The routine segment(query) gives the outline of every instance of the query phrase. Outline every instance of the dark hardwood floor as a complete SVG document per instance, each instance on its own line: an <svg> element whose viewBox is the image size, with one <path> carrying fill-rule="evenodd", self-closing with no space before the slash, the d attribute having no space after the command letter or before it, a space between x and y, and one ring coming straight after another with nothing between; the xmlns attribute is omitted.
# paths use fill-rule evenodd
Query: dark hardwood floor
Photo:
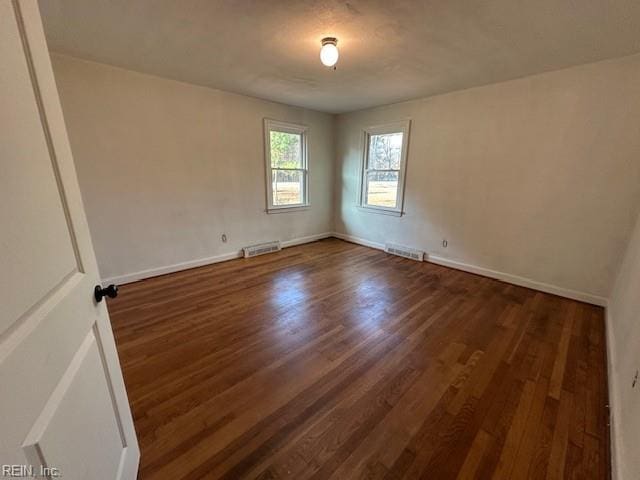
<svg viewBox="0 0 640 480"><path fill-rule="evenodd" d="M485 479L608 478L609 450L603 309L431 264L414 262L332 238L259 257L230 261L121 286L119 298L108 302L142 453L141 479L251 478L334 479L371 478Z"/></svg>

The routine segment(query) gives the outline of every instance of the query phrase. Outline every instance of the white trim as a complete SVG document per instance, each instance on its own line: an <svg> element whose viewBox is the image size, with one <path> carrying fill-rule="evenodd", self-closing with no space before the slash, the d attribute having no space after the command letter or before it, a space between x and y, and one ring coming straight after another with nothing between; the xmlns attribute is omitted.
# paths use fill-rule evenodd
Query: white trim
<svg viewBox="0 0 640 480"><path fill-rule="evenodd" d="M403 211L381 207L377 207L368 205L358 205L357 208L365 213L370 213L386 215L395 216L401 216L405 213Z"/></svg>
<svg viewBox="0 0 640 480"><path fill-rule="evenodd" d="M503 272L496 271L483 267L467 264L453 260L427 254L426 261L436 264L503 281L512 284L572 299L599 306L606 306L608 302L606 298L583 292L576 291ZM365 239L345 234L334 232L333 236L346 241L377 249L384 251L384 244L370 241Z"/></svg>
<svg viewBox="0 0 640 480"><path fill-rule="evenodd" d="M361 245L372 248L384 251L384 244L370 241L362 238L351 236L351 235L334 232L332 236L339 239L352 243L360 244Z"/></svg>
<svg viewBox="0 0 640 480"><path fill-rule="evenodd" d="M426 261L448 267L492 278L516 285L580 301L599 306L606 306L608 302L606 298L545 283L519 276L457 261L448 259L443 257L428 255Z"/></svg>
<svg viewBox="0 0 640 480"><path fill-rule="evenodd" d="M291 239L292 240L281 241L282 248L286 248L307 243L309 243L320 240L332 237L334 235L330 232L326 232L324 233L302 237Z"/></svg>
<svg viewBox="0 0 640 480"><path fill-rule="evenodd" d="M266 212L270 214L286 213L298 211L303 211L311 209L309 204L295 204L297 205L286 206L272 207L271 209L267 209Z"/></svg>
<svg viewBox="0 0 640 480"><path fill-rule="evenodd" d="M281 213L288 211L294 211L304 209L310 206L309 193L309 171L308 148L308 127L304 125L284 122L266 118L263 119L264 129L264 151L266 194L266 214ZM294 169L302 172L303 182L302 203L287 205L273 205L272 176L271 153L270 134L271 130L300 135L301 137L301 168Z"/></svg>
<svg viewBox="0 0 640 480"><path fill-rule="evenodd" d="M218 255L169 265L155 268L147 269L122 275L106 278L101 280L102 285L106 286L113 283L119 285L130 283L145 279L189 269L211 264L218 263L243 257L243 253L241 249L240 251L226 253ZM331 232L324 232L324 233L281 241L282 248L308 243L333 236Z"/></svg>
<svg viewBox="0 0 640 480"><path fill-rule="evenodd" d="M113 283L119 285L130 283L145 279L176 272L189 269L242 257L242 251L228 253L189 261L172 264L160 267L152 268L117 276L102 279L103 286Z"/></svg>
<svg viewBox="0 0 640 480"><path fill-rule="evenodd" d="M373 213L377 213L400 216L404 215L404 198L409 141L410 134L411 120L408 119L404 120L391 122L380 125L365 127L363 130L363 141L360 180L359 207ZM400 166L398 172L398 185L396 195L396 208L391 208L366 204L366 189L368 184L366 178L369 170L368 165L369 142L370 136L375 135L390 134L393 133L403 133L401 152Z"/></svg>
<svg viewBox="0 0 640 480"><path fill-rule="evenodd" d="M492 278L516 285L600 306L608 306L606 298L557 286L518 276L444 258L427 254L427 261L436 264ZM102 279L102 284L105 286L111 283L120 284L125 284L157 276L242 257L242 251L239 251L193 260ZM332 237L353 243L384 251L384 244L337 232L326 232L318 234L281 241L282 248L313 242L326 238ZM612 358L608 360L608 364L613 364L612 359L616 356L612 345L608 345L608 352ZM611 342L609 329L607 333L607 342ZM613 375L609 375L610 385L613 380ZM607 329L611 320L607 316ZM616 391L610 388L610 393Z"/></svg>
<svg viewBox="0 0 640 480"><path fill-rule="evenodd" d="M605 307L605 331L607 362L608 398L610 423L609 428L611 468L611 479L616 480L621 478L620 470L622 463L617 445L617 432L619 432L619 421L621 414L617 408L619 404L617 393L618 391L614 374L614 366L616 363L616 351L613 336L613 321L610 312L610 306Z"/></svg>

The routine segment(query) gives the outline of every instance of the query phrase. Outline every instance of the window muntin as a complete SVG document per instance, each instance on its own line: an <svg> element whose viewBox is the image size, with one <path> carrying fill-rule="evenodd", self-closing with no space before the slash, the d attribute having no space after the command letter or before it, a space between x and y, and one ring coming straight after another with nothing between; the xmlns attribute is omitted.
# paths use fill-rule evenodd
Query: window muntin
<svg viewBox="0 0 640 480"><path fill-rule="evenodd" d="M266 119L265 124L265 141L267 176L268 211L280 211L292 208L298 208L308 206L308 175L306 133L306 127L299 125L275 121Z"/></svg>
<svg viewBox="0 0 640 480"><path fill-rule="evenodd" d="M409 121L365 129L365 151L364 156L361 203L362 207L400 214L402 213L402 209L404 189L404 173L406 162L406 149L408 142Z"/></svg>

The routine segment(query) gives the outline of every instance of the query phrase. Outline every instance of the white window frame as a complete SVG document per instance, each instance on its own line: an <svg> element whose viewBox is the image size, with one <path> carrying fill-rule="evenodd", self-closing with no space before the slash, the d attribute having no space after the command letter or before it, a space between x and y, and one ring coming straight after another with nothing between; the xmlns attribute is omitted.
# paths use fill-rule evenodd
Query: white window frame
<svg viewBox="0 0 640 480"><path fill-rule="evenodd" d="M364 211L375 213L399 216L404 215L404 201L406 170L408 151L410 128L411 120L404 120L375 126L368 127L364 129L363 152L361 170L359 207ZM371 205L367 204L367 180L369 171L377 171L377 169L368 169L368 162L370 139L372 135L392 134L393 133L403 133L403 138L401 152L400 167L398 175L398 187L395 208Z"/></svg>
<svg viewBox="0 0 640 480"><path fill-rule="evenodd" d="M264 118L264 125L265 165L266 169L265 172L267 199L267 213L281 213L307 209L310 207L309 196L309 183L308 150L307 140L308 126L285 122ZM276 131L301 135L302 141L301 147L302 163L301 168L291 169L275 169L278 170L284 170L301 171L303 176L303 182L302 203L286 205L273 205L272 172L270 134L271 131Z"/></svg>

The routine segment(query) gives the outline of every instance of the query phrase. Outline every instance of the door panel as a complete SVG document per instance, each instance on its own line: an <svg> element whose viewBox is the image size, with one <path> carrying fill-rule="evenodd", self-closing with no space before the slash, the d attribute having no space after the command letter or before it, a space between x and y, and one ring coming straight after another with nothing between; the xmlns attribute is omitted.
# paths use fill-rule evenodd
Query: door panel
<svg viewBox="0 0 640 480"><path fill-rule="evenodd" d="M1 2L0 7L0 30L3 34L0 50L3 68L0 72L0 88L3 92L1 108L5 112L11 112L11 116L3 115L0 127L0 157L9 161L3 161L0 173L0 188L3 192L3 197L12 200L0 202L0 225L12 225L11 229L3 229L2 248L6 256L0 288L0 302L3 306L3 314L0 320L0 334L23 318L26 311L45 298L48 293L79 269L54 171L54 167L42 126L37 104L18 28L9 2ZM5 282L15 283L24 287L19 289L11 288Z"/></svg>
<svg viewBox="0 0 640 480"><path fill-rule="evenodd" d="M0 464L56 467L64 478L83 479L132 479L136 476L139 452L105 302L98 304L93 298L93 287L100 282L38 10L35 0L0 1L0 139L0 327Z"/></svg>
<svg viewBox="0 0 640 480"><path fill-rule="evenodd" d="M127 444L117 417L117 408L111 393L110 381L104 374L103 359L98 347L95 333L93 328L84 340L43 409L32 430L27 437L23 447L28 458L33 459L32 464L54 465L69 478L85 478L92 472L96 472L98 476L92 475L91 478L108 480L117 478ZM87 402L88 397L95 401Z"/></svg>

